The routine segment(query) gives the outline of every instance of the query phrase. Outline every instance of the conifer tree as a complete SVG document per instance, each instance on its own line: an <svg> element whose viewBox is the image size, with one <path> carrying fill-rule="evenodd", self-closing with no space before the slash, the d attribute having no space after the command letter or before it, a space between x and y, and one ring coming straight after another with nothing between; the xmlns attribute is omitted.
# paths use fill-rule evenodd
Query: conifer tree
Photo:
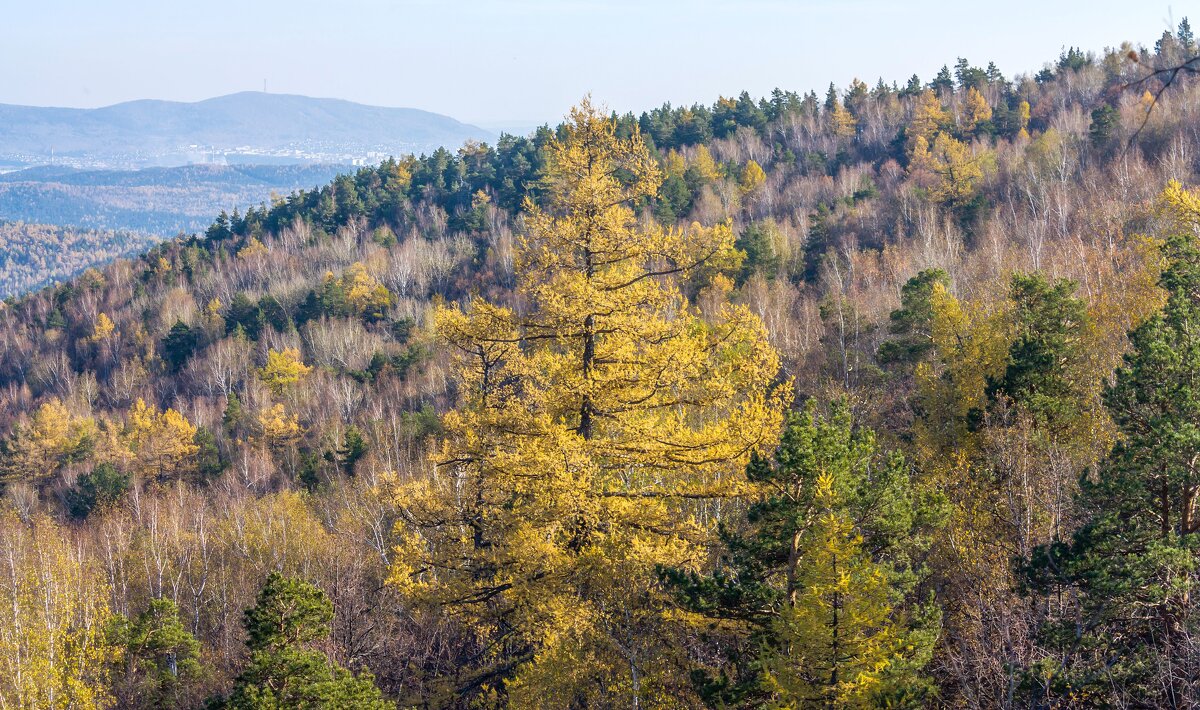
<svg viewBox="0 0 1200 710"><path fill-rule="evenodd" d="M1046 654L1026 675L1027 689L1041 703L1069 697L1088 705L1190 707L1200 701L1193 682L1200 655L1191 636L1200 620L1195 601L1200 574L1195 556L1200 546L1200 524L1195 509L1200 487L1200 429L1200 399L1197 388L1200 377L1200 259L1200 197L1172 181L1159 199L1169 231L1163 249L1167 264L1159 282L1169 296L1163 309L1130 332L1131 348L1103 400L1123 436L1092 478L1082 479L1079 500L1086 521L1072 539L1039 548L1025 569L1030 591L1052 596L1041 635Z"/></svg>
<svg viewBox="0 0 1200 710"><path fill-rule="evenodd" d="M404 486L396 496L403 509L392 581L436 610L460 618L477 638L476 666L463 668L455 692L515 694L514 702L559 706L602 701L633 707L671 695L672 659L654 567L698 563L707 531L700 521L709 501L738 492L736 472L754 449L773 444L788 387L770 387L780 365L759 320L744 308L728 305L705 321L679 290L678 277L708 269L738 266L729 224L680 230L639 222L633 208L655 193L661 181L660 170L637 132L619 139L614 123L586 102L572 111L562 137L549 145L545 204L526 204L528 232L517 253L520 295L528 306L517 312L476 298L465 310L444 307L434 316L437 331L451 349L461 381L459 405L444 418L445 440L433 477Z"/></svg>
<svg viewBox="0 0 1200 710"><path fill-rule="evenodd" d="M905 598L921 575L919 559L941 521L944 502L915 485L902 458L882 454L871 431L854 427L846 406L835 403L829 416L822 416L812 403L791 418L772 460L755 456L745 474L758 496L747 512L745 529L722 529L722 557L716 572L709 576L678 569L663 569L663 578L677 591L682 607L699 618L698 627L723 628L712 640L729 655L717 668L701 666L694 675L706 701L717 707L781 707L918 706L929 698L930 682L920 671L930 660L937 633L937 612ZM706 620L722 620L721 627Z"/></svg>
<svg viewBox="0 0 1200 710"><path fill-rule="evenodd" d="M308 646L329 636L334 609L323 591L302 580L271 573L259 594L256 606L246 611L245 620L250 660L236 682L234 690L225 706L231 710L282 710L286 708L308 708L314 710L385 710L395 706L383 698L369 671L356 675L332 662L320 651Z"/></svg>

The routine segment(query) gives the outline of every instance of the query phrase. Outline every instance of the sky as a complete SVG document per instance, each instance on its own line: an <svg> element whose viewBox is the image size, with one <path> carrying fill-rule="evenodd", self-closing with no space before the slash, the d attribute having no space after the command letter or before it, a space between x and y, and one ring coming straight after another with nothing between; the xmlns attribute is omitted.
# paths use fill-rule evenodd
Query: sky
<svg viewBox="0 0 1200 710"><path fill-rule="evenodd" d="M1008 76L1036 71L1070 45L1098 52L1126 40L1151 46L1164 29L1188 14L1200 21L1200 3L1162 4L1140 0L959 2L878 0L221 0L0 0L0 103L91 108L141 98L193 101L243 90L267 91L339 98L375 105L419 108L486 125L554 123L585 94L614 110L639 112L664 104L713 103L719 95L766 95L774 88L822 93L831 81L844 88L854 78L902 82L915 73L927 82L940 66L961 56L982 67L992 60Z"/></svg>

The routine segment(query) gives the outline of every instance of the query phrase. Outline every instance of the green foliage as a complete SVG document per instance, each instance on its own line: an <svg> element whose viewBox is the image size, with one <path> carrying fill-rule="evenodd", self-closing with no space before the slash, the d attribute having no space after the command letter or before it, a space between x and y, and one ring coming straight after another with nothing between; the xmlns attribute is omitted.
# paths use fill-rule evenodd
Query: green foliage
<svg viewBox="0 0 1200 710"><path fill-rule="evenodd" d="M887 366L892 364L910 366L924 359L933 347L932 331L933 311L931 299L936 284L948 289L950 282L949 275L942 269L928 269L909 279L901 289L901 308L890 312L889 332L895 337L883 343L878 350L878 361Z"/></svg>
<svg viewBox="0 0 1200 710"><path fill-rule="evenodd" d="M227 333L232 334L238 328L249 340L257 340L261 331L265 324L264 314L257 304L245 294L238 292L233 298L230 304L228 312L225 318Z"/></svg>
<svg viewBox="0 0 1200 710"><path fill-rule="evenodd" d="M201 481L211 481L218 477L225 469L228 462L224 459L218 446L215 434L206 427L198 427L194 440L198 448L196 456L197 464L197 472Z"/></svg>
<svg viewBox="0 0 1200 710"><path fill-rule="evenodd" d="M171 372L179 372L196 350L199 344L199 334L182 321L178 319L169 331L162 344L163 358Z"/></svg>
<svg viewBox="0 0 1200 710"><path fill-rule="evenodd" d="M224 706L232 710L270 710L292 708L340 710L384 710L395 706L384 699L369 672L356 675L332 662L321 652L308 646L329 636L334 608L322 590L300 579L285 577L273 571L260 592L256 606L245 613L247 645L251 653L249 662L237 679L233 692Z"/></svg>
<svg viewBox="0 0 1200 710"><path fill-rule="evenodd" d="M368 451L368 444L362 433L357 426L351 425L346 430L343 438L343 442L336 452L336 462L347 475L353 475L357 463Z"/></svg>
<svg viewBox="0 0 1200 710"><path fill-rule="evenodd" d="M134 618L115 617L109 629L110 641L122 651L117 670L121 677L121 706L131 708L152 708L177 707L188 704L189 697L195 692L197 682L206 675L200 661L200 644L183 626L179 618L177 605L169 599L153 599L146 610Z"/></svg>
<svg viewBox="0 0 1200 710"><path fill-rule="evenodd" d="M108 507L120 500L129 490L131 483L131 476L118 470L113 464L105 462L98 465L89 473L80 475L75 484L66 494L67 507L72 516L79 519L86 518L94 509Z"/></svg>
<svg viewBox="0 0 1200 710"><path fill-rule="evenodd" d="M782 259L775 246L781 242L777 226L772 222L752 222L743 231L735 242L735 247L746 254L742 267L741 281L743 281L755 272L760 272L769 278L775 278L782 264Z"/></svg>
<svg viewBox="0 0 1200 710"><path fill-rule="evenodd" d="M1089 138L1093 146L1103 149L1109 146L1116 132L1119 128L1119 114L1111 105L1105 104L1091 111L1091 122L1089 128Z"/></svg>
<svg viewBox="0 0 1200 710"><path fill-rule="evenodd" d="M1175 681L1163 682L1162 667L1186 661L1191 636L1200 621L1195 599L1200 587L1200 520L1194 512L1200 488L1200 426L1200 332L1200 248L1190 226L1169 236L1163 250L1168 264L1159 281L1169 295L1165 307L1130 333L1131 348L1103 400L1123 436L1093 477L1080 480L1079 504L1085 521L1072 538L1039 548L1024 569L1030 591L1071 601L1067 608L1049 618L1040 630L1044 644L1053 652L1026 673L1026 688L1038 702L1052 703L1058 698L1078 698L1097 706L1181 706L1186 689Z"/></svg>
<svg viewBox="0 0 1200 710"><path fill-rule="evenodd" d="M1008 363L1001 377L988 379L987 398L993 402L1003 396L1032 414L1039 422L1053 429L1069 423L1078 417L1083 396L1077 365L1084 355L1082 337L1089 320L1084 302L1074 295L1078 284L1064 279L1051 283L1041 273L1025 274L1017 273L1012 277L1010 295L1014 308L1015 337L1009 349Z"/></svg>
<svg viewBox="0 0 1200 710"><path fill-rule="evenodd" d="M916 487L902 458L881 453L871 431L854 427L848 409L839 404L823 417L812 403L791 418L772 461L755 456L746 469L746 478L762 493L749 508L742 529L721 528L722 558L712 576L671 569L662 571L663 580L675 589L681 605L690 612L731 624L741 632L715 643L728 656L716 667L698 667L692 676L706 701L716 707L757 707L766 702L810 706L864 702L886 706L918 706L931 698L932 686L921 670L929 662L938 633L938 611L915 603L909 596L924 573L919 561L944 517L944 501Z"/></svg>

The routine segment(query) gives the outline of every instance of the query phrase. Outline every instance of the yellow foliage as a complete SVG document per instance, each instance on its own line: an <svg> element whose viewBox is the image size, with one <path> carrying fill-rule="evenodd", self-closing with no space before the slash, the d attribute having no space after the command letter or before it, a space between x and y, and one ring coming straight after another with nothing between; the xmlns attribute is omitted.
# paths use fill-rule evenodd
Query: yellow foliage
<svg viewBox="0 0 1200 710"><path fill-rule="evenodd" d="M297 348L286 348L281 352L269 348L266 365L258 370L259 377L273 394L280 395L291 385L300 381L311 372L312 368L304 364Z"/></svg>
<svg viewBox="0 0 1200 710"><path fill-rule="evenodd" d="M268 251L267 247L260 241L256 238L252 237L237 253L237 257L242 260L246 260L261 255L265 255Z"/></svg>
<svg viewBox="0 0 1200 710"><path fill-rule="evenodd" d="M739 187L740 191L743 196L747 195L756 191L766 182L766 177L765 173L759 164L753 160L749 160L744 167L739 178Z"/></svg>
<svg viewBox="0 0 1200 710"><path fill-rule="evenodd" d="M701 179L707 182L713 182L722 178L722 172L708 148L704 145L700 145L695 150L693 154L690 166L698 175Z"/></svg>
<svg viewBox="0 0 1200 710"><path fill-rule="evenodd" d="M799 581L800 592L794 604L785 606L774 626L778 645L773 645L765 660L767 689L774 695L771 707L789 708L812 707L870 707L871 693L879 688L881 679L893 663L903 662L902 646L905 640L897 633L890 598L891 588L885 569L872 561L834 488L832 476L823 473L817 477L810 544L804 550L806 577Z"/></svg>
<svg viewBox="0 0 1200 710"><path fill-rule="evenodd" d="M50 520L39 516L26 525L9 510L0 512L0 554L3 558L0 578L0 707L72 709L89 710L110 707L113 700L108 687L109 670L118 653L107 641L105 627L112 615L107 604L111 592L100 575L86 562L66 531Z"/></svg>
<svg viewBox="0 0 1200 710"><path fill-rule="evenodd" d="M1029 139L1028 127L1031 116L1031 108L1028 101L1021 101L1018 107L1018 121L1019 129L1018 138Z"/></svg>
<svg viewBox="0 0 1200 710"><path fill-rule="evenodd" d="M275 404L272 408L260 410L258 417L258 433L263 443L270 448L283 449L299 441L304 433L295 415L289 415L282 404Z"/></svg>
<svg viewBox="0 0 1200 710"><path fill-rule="evenodd" d="M92 335L89 338L90 342L98 343L107 340L115 331L115 326L112 320L104 313L100 312L97 316L93 329Z"/></svg>
<svg viewBox="0 0 1200 710"><path fill-rule="evenodd" d="M6 480L36 480L51 477L65 464L86 452L94 440L97 430L94 420L90 417L75 417L59 399L54 398L39 406L27 423L18 424L0 453L0 472Z"/></svg>
<svg viewBox="0 0 1200 710"><path fill-rule="evenodd" d="M121 437L127 453L125 457L130 471L147 480L156 479L160 480L186 473L193 468L199 448L195 441L197 430L180 412L170 408L160 412L154 404L148 405L140 397L130 409Z"/></svg>
<svg viewBox="0 0 1200 710"><path fill-rule="evenodd" d="M780 366L761 322L747 308L725 304L707 323L685 299L674 277L737 259L730 225L668 229L641 222L630 206L657 192L662 172L638 135L618 139L613 122L586 102L572 111L564 139L548 146L547 205L526 204L528 231L515 254L521 295L528 307L520 314L476 298L465 310L441 307L434 314L434 328L450 349L460 381L461 401L444 419L445 440L436 457L437 474L401 485L395 498L403 508L391 581L420 600L462 617L485 643L510 628L512 642L534 647L536 656L518 670L512 693L533 705L609 687L619 694L618 706L652 695L658 670L650 659L667 657L654 573L657 565L697 565L712 527L707 514L712 500L740 492L737 473L752 451L773 446L791 388L770 386ZM636 637L650 673L637 675L619 648Z"/></svg>
<svg viewBox="0 0 1200 710"><path fill-rule="evenodd" d="M390 291L370 274L362 262L355 262L338 278L328 272L324 278L323 289L326 294L335 294L343 300L347 309L356 315L381 316L383 312L393 304L394 300Z"/></svg>
<svg viewBox="0 0 1200 710"><path fill-rule="evenodd" d="M917 396L925 416L914 425L920 436L939 451L963 444L967 437L967 417L971 410L985 406L987 379L1001 375L1007 363L1010 335L1005 313L1001 311L988 312L973 304L963 305L940 284L934 284L930 300L932 311L931 333L937 364L922 363L916 368Z"/></svg>
<svg viewBox="0 0 1200 710"><path fill-rule="evenodd" d="M969 87L967 95L963 115L962 128L969 132L975 131L980 125L992 119L992 109L983 96L975 87Z"/></svg>
<svg viewBox="0 0 1200 710"><path fill-rule="evenodd" d="M855 136L857 131L857 120L849 110L843 106L841 102L835 100L833 108L829 115L831 128L836 136L847 138Z"/></svg>
<svg viewBox="0 0 1200 710"><path fill-rule="evenodd" d="M668 153L663 160L663 171L665 175L682 176L688 167L682 155L676 150L672 149Z"/></svg>
<svg viewBox="0 0 1200 710"><path fill-rule="evenodd" d="M930 89L926 89L917 99L913 112L912 118L906 130L906 134L910 144L918 138L923 138L927 141L933 140L935 134L951 120L946 112L936 94Z"/></svg>
<svg viewBox="0 0 1200 710"><path fill-rule="evenodd" d="M930 190L930 198L937 202L955 205L965 203L974 195L977 184L982 180L988 155L973 155L969 147L945 133L938 133L932 146L921 136L914 139L910 158L909 173L927 172L938 177Z"/></svg>

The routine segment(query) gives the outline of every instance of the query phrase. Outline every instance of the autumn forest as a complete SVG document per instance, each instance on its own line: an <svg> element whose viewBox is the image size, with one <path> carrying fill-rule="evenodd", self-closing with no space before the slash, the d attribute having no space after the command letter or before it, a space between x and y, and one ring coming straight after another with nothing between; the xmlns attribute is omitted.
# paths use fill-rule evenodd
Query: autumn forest
<svg viewBox="0 0 1200 710"><path fill-rule="evenodd" d="M1200 330L1200 50L1186 19L1148 48L1068 49L1037 74L1014 76L962 59L925 78L718 101L621 115L584 96L557 127L384 162L243 212L221 213L209 227L0 305L0 708L504 708L1197 707L1200 698Z"/></svg>

